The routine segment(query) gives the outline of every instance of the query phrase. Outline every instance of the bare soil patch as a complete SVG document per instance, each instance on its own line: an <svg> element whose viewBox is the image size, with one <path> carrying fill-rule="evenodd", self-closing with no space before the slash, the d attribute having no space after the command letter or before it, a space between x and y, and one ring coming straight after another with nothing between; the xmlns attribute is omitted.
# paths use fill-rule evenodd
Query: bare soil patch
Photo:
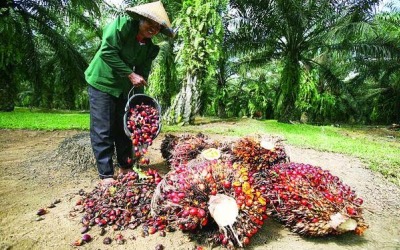
<svg viewBox="0 0 400 250"><path fill-rule="evenodd" d="M18 130L0 130L0 167L1 171L0 182L0 249L74 249L69 244L80 237L80 214L74 217L69 214L79 197L78 193L80 189L91 191L98 182L96 170L88 158L77 159L82 161L81 169L70 163L77 160L75 152L65 145L73 137L85 146L87 134L81 131L56 131L50 132ZM246 249L396 249L400 249L400 188L389 182L380 175L369 170L360 160L345 155L323 152L286 145L291 161L307 163L324 168L341 178L343 182L351 186L364 201L364 217L370 227L362 237L352 234L320 238L303 238L291 232L273 219L269 219L260 232L253 237L251 245ZM77 249L155 249L156 244L162 244L167 249L192 249L200 244L181 232L167 233L167 237L160 237L157 233L142 239L139 229L122 231L126 239L131 235L137 236L135 241L129 240L123 245L118 245L114 242L109 246L103 245L97 226L89 231L95 240ZM160 145L164 135L160 134L149 152L151 167L164 174L169 170L161 156ZM56 199L62 200L53 208L49 208L49 213L44 216L44 220L36 221L36 210L49 206ZM209 135L210 139L223 140L227 138L219 135ZM117 233L110 230L106 233L111 237ZM213 126L223 126L223 124L213 124ZM211 246L203 245L207 250Z"/></svg>

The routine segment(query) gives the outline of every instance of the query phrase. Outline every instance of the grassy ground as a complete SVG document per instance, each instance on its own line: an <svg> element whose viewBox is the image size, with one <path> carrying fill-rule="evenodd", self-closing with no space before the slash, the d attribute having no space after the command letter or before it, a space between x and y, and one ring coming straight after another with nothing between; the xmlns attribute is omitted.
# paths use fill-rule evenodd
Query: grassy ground
<svg viewBox="0 0 400 250"><path fill-rule="evenodd" d="M15 129L25 129L50 130L63 130L74 129L89 130L89 113L82 113L65 111L43 110L20 108L16 108L14 112L0 112L0 128Z"/></svg>
<svg viewBox="0 0 400 250"><path fill-rule="evenodd" d="M320 150L345 154L357 157L365 161L371 169L381 173L390 180L400 186L400 132L389 130L383 127L365 127L360 126L354 127L315 126L302 124L283 124L273 120L235 119L225 120L206 118L198 118L195 125L189 126L173 126L163 125L162 131L165 133L172 132L201 132L205 134L217 134L243 136L257 132L279 135L285 138L288 144ZM46 111L23 109L17 109L13 112L0 112L0 129L25 129L58 130L78 129L85 130L89 130L89 114L85 113L52 111ZM199 124L209 124L207 128L196 126ZM221 124L232 124L235 126L223 126Z"/></svg>

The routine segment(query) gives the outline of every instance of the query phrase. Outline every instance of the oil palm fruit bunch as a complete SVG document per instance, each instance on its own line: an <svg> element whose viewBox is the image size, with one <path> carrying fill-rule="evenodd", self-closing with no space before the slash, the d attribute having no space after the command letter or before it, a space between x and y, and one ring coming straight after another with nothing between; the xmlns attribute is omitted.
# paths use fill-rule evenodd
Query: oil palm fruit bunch
<svg viewBox="0 0 400 250"><path fill-rule="evenodd" d="M161 148L161 152L163 156L168 162L172 169L180 170L184 168L189 161L196 158L200 153L203 149L212 147L214 144L208 137L201 133L196 134L198 135L185 134L180 136L166 135L165 139L162 141Z"/></svg>
<svg viewBox="0 0 400 250"><path fill-rule="evenodd" d="M280 163L284 163L289 161L288 157L281 139L274 137L258 136L256 137L245 137L240 139L233 144L232 155L233 153L233 161L242 162L249 165L253 170L257 170L266 169L275 164Z"/></svg>
<svg viewBox="0 0 400 250"><path fill-rule="evenodd" d="M249 244L251 237L260 229L266 218L266 208L267 202L258 189L252 186L253 179L248 167L220 159L221 154L216 148L209 148L202 151L197 158L190 161L182 168L170 171L159 184L152 201L152 211L157 215L172 219L169 223L184 231L197 232L214 221L218 226L210 239L215 243L227 246L244 246Z"/></svg>
<svg viewBox="0 0 400 250"><path fill-rule="evenodd" d="M124 175L119 175L113 184L109 186L98 185L95 189L90 192L80 192L81 199L77 201L77 210L84 212L81 222L83 227L82 230L87 231L92 227L97 225L103 228L108 226L113 228L114 230L133 229L142 224L147 227L154 224L155 218L150 217L150 205L152 196L157 185L162 180L157 171L150 169L143 173L148 177L141 180L136 172L130 172ZM160 226L163 223L157 220L157 222Z"/></svg>
<svg viewBox="0 0 400 250"><path fill-rule="evenodd" d="M361 235L368 228L362 216L362 210L361 206L363 202L348 185L344 184L338 177L333 175L329 171L308 164L294 163L279 163L255 176L255 181L256 185L266 187L263 195L269 202L268 212L275 218L282 222L293 231L302 235L309 236L322 236L330 234L336 235L353 230L356 234Z"/></svg>

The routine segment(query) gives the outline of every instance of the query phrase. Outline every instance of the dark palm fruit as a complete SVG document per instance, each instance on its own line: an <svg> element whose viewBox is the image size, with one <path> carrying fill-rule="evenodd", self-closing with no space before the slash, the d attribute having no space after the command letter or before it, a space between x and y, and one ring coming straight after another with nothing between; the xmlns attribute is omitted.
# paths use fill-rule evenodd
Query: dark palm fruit
<svg viewBox="0 0 400 250"><path fill-rule="evenodd" d="M263 196L270 200L269 209L269 213L283 223L293 231L303 235L314 236L322 236L330 234L341 234L348 231L353 231L357 234L362 234L368 227L365 223L362 215L361 200L350 187L342 182L338 177L333 175L329 171L308 164L292 163L276 164L258 176L255 181L259 185L267 187Z"/></svg>
<svg viewBox="0 0 400 250"><path fill-rule="evenodd" d="M47 212L47 210L46 209L40 208L37 212L36 214L40 216L46 214Z"/></svg>
<svg viewBox="0 0 400 250"><path fill-rule="evenodd" d="M109 237L105 237L103 240L103 244L109 245L110 243L111 245L112 239Z"/></svg>
<svg viewBox="0 0 400 250"><path fill-rule="evenodd" d="M155 250L163 250L164 248L165 247L161 244L157 244L159 245L156 245Z"/></svg>

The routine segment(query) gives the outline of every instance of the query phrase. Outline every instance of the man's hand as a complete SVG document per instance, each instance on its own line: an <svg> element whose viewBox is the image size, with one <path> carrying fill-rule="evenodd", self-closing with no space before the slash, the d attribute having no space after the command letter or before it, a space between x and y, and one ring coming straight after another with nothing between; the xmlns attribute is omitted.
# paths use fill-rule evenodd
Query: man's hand
<svg viewBox="0 0 400 250"><path fill-rule="evenodd" d="M131 73L128 77L134 87L139 87L148 85L147 84L147 83L143 77L133 72L134 73Z"/></svg>

